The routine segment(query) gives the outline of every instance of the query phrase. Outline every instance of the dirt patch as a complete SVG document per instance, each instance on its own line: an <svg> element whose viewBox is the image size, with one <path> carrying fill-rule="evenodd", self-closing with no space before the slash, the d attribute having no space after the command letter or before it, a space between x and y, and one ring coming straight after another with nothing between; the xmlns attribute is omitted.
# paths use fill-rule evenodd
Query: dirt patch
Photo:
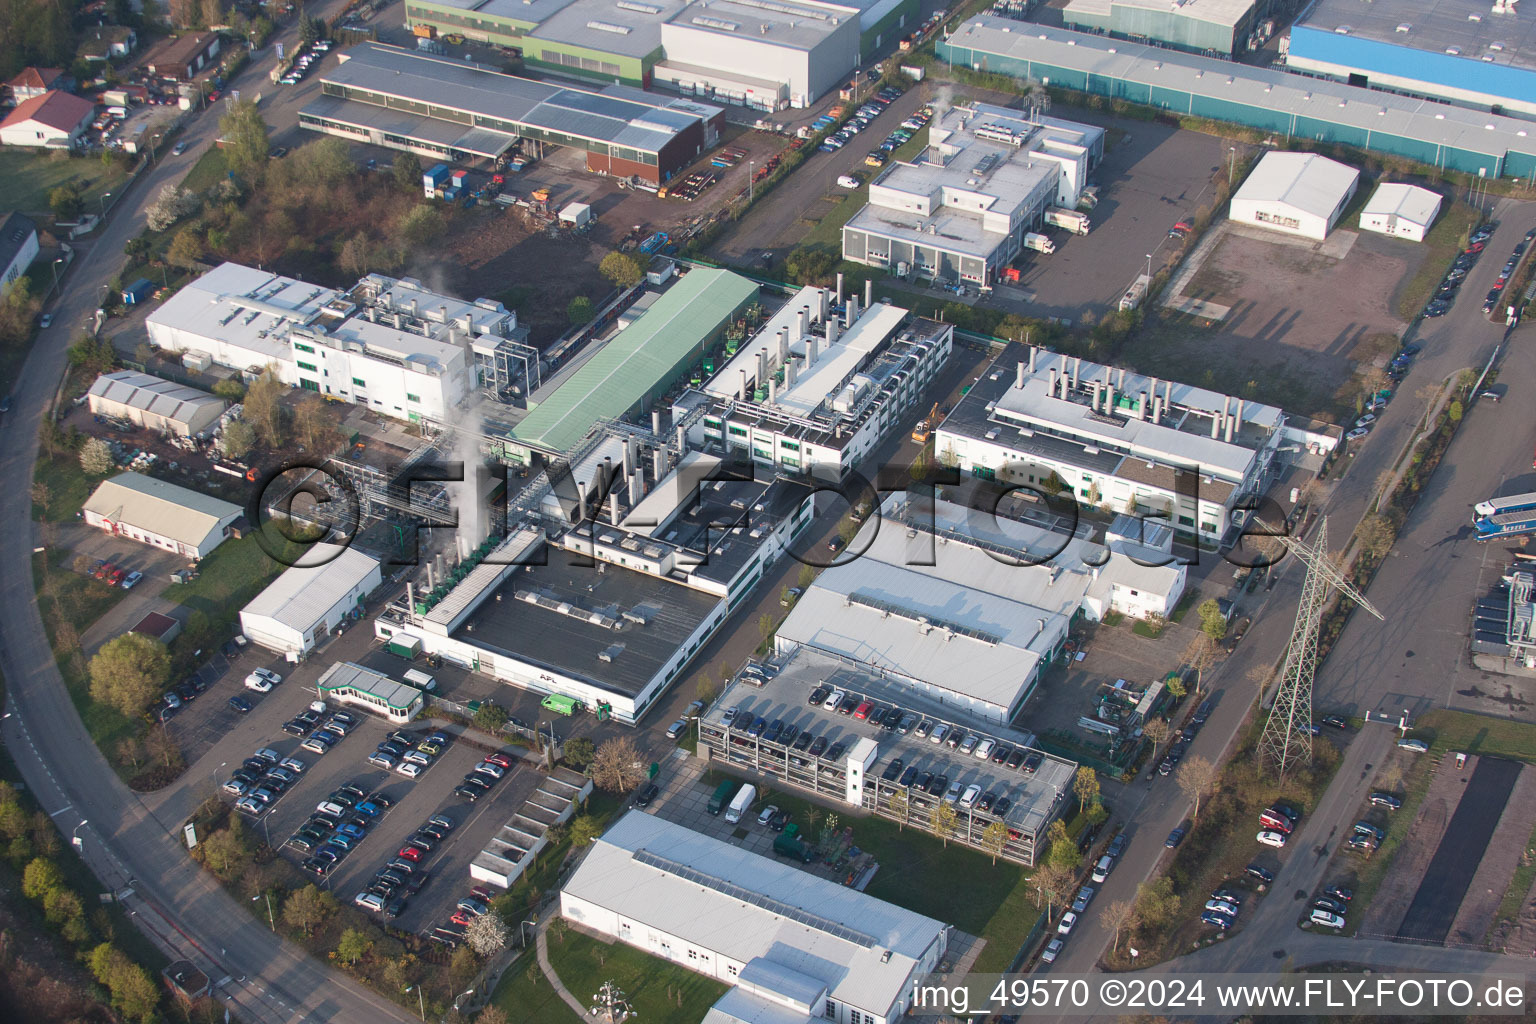
<svg viewBox="0 0 1536 1024"><path fill-rule="evenodd" d="M1422 882L1424 874L1439 845L1477 759L1471 756L1465 769L1459 773L1444 763L1440 766L1425 795L1412 826L1397 852L1391 867L1372 901L1359 930L1362 935L1395 935ZM1340 851L1335 859L1354 857L1351 853Z"/></svg>
<svg viewBox="0 0 1536 1024"><path fill-rule="evenodd" d="M1319 247L1286 240L1268 240L1246 231L1230 230L1186 287L1186 296L1231 308L1219 324L1205 326L1187 317L1166 317L1124 352L1127 359L1136 368L1282 406L1290 411L1333 421L1350 411L1348 383L1360 365L1383 361L1406 325L1391 312L1391 297L1419 261L1389 239L1362 233L1347 247L1337 238ZM1341 258L1329 254L1347 249Z"/></svg>
<svg viewBox="0 0 1536 1024"><path fill-rule="evenodd" d="M1536 817L1536 771L1528 768L1522 770L1454 921L1447 939L1460 943L1481 944L1490 927L1524 853L1532 822Z"/></svg>
<svg viewBox="0 0 1536 1024"><path fill-rule="evenodd" d="M1530 889L1525 893L1518 913L1514 921L1490 937L1490 945L1510 955L1523 956L1536 956L1536 882L1532 882Z"/></svg>

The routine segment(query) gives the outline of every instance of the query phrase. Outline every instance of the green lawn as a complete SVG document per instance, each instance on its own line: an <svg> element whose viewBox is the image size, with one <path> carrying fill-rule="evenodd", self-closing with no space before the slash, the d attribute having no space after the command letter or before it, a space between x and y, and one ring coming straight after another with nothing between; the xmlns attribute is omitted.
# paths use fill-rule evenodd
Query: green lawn
<svg viewBox="0 0 1536 1024"><path fill-rule="evenodd" d="M1536 848L1536 827L1526 845L1526 854L1516 868L1487 935L1485 941L1489 940L1496 933L1503 922L1513 920L1518 916L1532 885L1536 880L1536 857L1531 854Z"/></svg>
<svg viewBox="0 0 1536 1024"><path fill-rule="evenodd" d="M104 193L118 191L127 176L116 161L104 164L99 158L71 157L65 154L42 154L7 147L0 155L0 214L15 210L45 215L50 215L48 195L55 188L73 180L82 187L87 212L98 212L100 198Z"/></svg>
<svg viewBox="0 0 1536 1024"><path fill-rule="evenodd" d="M81 468L78 457L72 452L64 452L56 456L40 455L34 472L34 482L46 486L49 501L45 515L41 506L34 503L33 518L55 523L72 522L99 481L87 476Z"/></svg>
<svg viewBox="0 0 1536 1024"><path fill-rule="evenodd" d="M729 986L686 968L652 956L624 943L605 943L573 930L566 930L562 936L552 932L547 938L551 964L571 994L584 1003L591 999L605 982L612 981L621 989L635 1010L638 1021L701 1021L711 1005L725 993Z"/></svg>
<svg viewBox="0 0 1536 1024"><path fill-rule="evenodd" d="M1536 764L1536 725L1509 720L1446 710L1434 710L1421 717L1409 736L1423 739L1430 743L1432 755L1438 752L1451 753L1455 752L1502 757Z"/></svg>
<svg viewBox="0 0 1536 1024"><path fill-rule="evenodd" d="M198 564L199 578L185 584L173 584L164 594L192 611L202 611L212 622L233 621L239 610L253 598L286 567L268 555L261 545L256 533L252 532L237 540L226 541Z"/></svg>
<svg viewBox="0 0 1536 1024"><path fill-rule="evenodd" d="M507 968L492 998L492 1004L501 1008L513 1024L578 1024L581 1020L556 993L541 972L531 948ZM551 942L552 954L556 944Z"/></svg>
<svg viewBox="0 0 1536 1024"><path fill-rule="evenodd" d="M1007 969L1035 923L1039 910L1029 885L1030 871L1003 859L994 864L989 856L952 840L947 846L918 826L903 827L885 818L853 815L830 809L839 818L839 828L851 827L855 846L872 854L880 866L866 890L869 894L912 911L931 917L988 940L974 970L997 973ZM810 834L808 813L814 806L819 816L814 836L819 839L829 809L770 786L759 794L757 808L774 803ZM724 773L712 772L717 784Z"/></svg>
<svg viewBox="0 0 1536 1024"><path fill-rule="evenodd" d="M195 163L182 182L183 186L193 192L204 192L218 182L226 178L229 171L224 151L216 146L210 146Z"/></svg>

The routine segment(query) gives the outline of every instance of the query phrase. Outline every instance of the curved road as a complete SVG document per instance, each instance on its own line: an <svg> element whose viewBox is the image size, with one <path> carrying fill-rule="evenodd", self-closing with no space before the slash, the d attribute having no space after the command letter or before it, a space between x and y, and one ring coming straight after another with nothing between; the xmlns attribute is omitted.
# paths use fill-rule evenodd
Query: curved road
<svg viewBox="0 0 1536 1024"><path fill-rule="evenodd" d="M217 135L217 109L193 117L182 135L193 151L181 158L167 156L127 186L116 211L94 240L84 245L67 275L63 295L53 308L55 326L40 333L14 389L13 408L0 422L0 519L16 527L0 535L0 665L7 681L7 703L0 733L33 793L64 834L79 836L84 857L107 889L133 889L124 905L140 928L170 955L188 958L207 972L233 1013L243 1020L266 1022L324 1021L351 1024L413 1021L415 1016L310 958L301 948L260 927L260 921L191 860L182 841L179 821L158 821L117 776L93 744L69 698L47 642L33 590L30 491L40 422L65 370L67 347L94 311L108 281L119 271L124 242L143 228L143 208L165 184L181 179L195 158ZM241 74L235 87L259 88L270 65L270 50Z"/></svg>

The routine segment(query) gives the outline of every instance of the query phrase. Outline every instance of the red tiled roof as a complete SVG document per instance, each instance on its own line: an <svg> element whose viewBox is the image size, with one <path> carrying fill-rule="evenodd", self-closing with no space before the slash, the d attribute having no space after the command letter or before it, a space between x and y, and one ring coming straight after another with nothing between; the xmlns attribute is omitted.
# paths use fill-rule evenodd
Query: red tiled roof
<svg viewBox="0 0 1536 1024"><path fill-rule="evenodd" d="M63 132L72 132L89 116L94 112L94 104L90 101L72 94L56 91L51 91L40 96L29 99L18 105L12 113L0 124L1 128L33 120Z"/></svg>
<svg viewBox="0 0 1536 1024"><path fill-rule="evenodd" d="M47 89L64 73L61 69L28 67L6 84L13 88L20 88Z"/></svg>

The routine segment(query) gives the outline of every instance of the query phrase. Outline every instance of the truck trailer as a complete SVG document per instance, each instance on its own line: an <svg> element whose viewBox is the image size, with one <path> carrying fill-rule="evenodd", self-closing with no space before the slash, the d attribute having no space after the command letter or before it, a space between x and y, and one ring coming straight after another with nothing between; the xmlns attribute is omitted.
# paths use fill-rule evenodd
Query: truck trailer
<svg viewBox="0 0 1536 1024"><path fill-rule="evenodd" d="M1092 221L1084 214L1077 211L1071 211L1058 208L1047 208L1044 217L1045 223L1065 229L1079 235L1086 235L1090 230Z"/></svg>
<svg viewBox="0 0 1536 1024"><path fill-rule="evenodd" d="M1475 524L1477 541L1486 541L1523 535L1536 531L1536 510L1517 511L1479 518Z"/></svg>

